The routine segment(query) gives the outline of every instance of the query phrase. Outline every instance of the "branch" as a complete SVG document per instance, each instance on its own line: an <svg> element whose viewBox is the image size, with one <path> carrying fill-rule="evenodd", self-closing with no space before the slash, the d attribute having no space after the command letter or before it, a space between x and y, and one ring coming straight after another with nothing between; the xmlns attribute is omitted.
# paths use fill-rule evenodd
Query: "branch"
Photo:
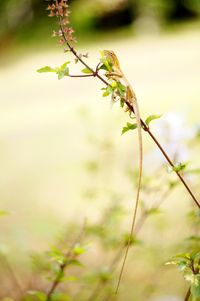
<svg viewBox="0 0 200 301"><path fill-rule="evenodd" d="M70 77L79 78L89 77L93 77L94 75L93 74L89 74L81 75L83 74L79 75L69 75L71 74L67 75Z"/></svg>
<svg viewBox="0 0 200 301"><path fill-rule="evenodd" d="M150 129L142 119L141 118L141 123L142 127L149 135L155 143L162 153L166 160L173 169L188 192L195 203L198 207L200 210L200 204L196 197L186 182L183 177L179 172L175 170L175 166L174 164L164 149L156 138L153 134ZM98 68L94 70L78 55L75 49L71 46L66 37L64 31L62 24L62 19L60 16L60 23L59 21L61 31L65 42L69 49L77 59L78 60L87 68L92 72L93 77L96 77L103 82L106 86L110 86L110 85L98 72ZM134 114L134 110L132 105L126 101L125 100L126 105Z"/></svg>
<svg viewBox="0 0 200 301"><path fill-rule="evenodd" d="M65 270L69 264L69 262L68 258L71 256L71 253L73 249L78 242L80 242L81 239L85 230L85 227L86 223L84 220L84 223L80 232L75 240L72 244L68 251L65 255L65 261L59 265L59 271L56 278L55 279L52 284L47 294L46 301L50 301L52 300L52 296L55 291L57 287L60 283L60 281L63 275ZM75 255L72 254L73 255L71 259L73 259L73 256Z"/></svg>
<svg viewBox="0 0 200 301"><path fill-rule="evenodd" d="M113 259L108 269L109 273L112 274L113 274L117 267L118 263L121 259L124 253L124 248L125 250L126 245L123 245ZM172 191L175 188L173 187L174 188L169 188L161 194L158 200L154 202L154 203L149 209L149 210L154 209L158 209ZM109 283L107 282L103 282L99 281L91 295L89 296L88 301L91 301L96 300L96 299L99 295L104 287ZM135 228L134 236L136 237L140 231L145 222L148 217L148 211L145 210L138 221ZM132 247L135 245L133 241Z"/></svg>
<svg viewBox="0 0 200 301"><path fill-rule="evenodd" d="M184 301L189 301L189 299L191 295L190 288L189 288L184 299Z"/></svg>

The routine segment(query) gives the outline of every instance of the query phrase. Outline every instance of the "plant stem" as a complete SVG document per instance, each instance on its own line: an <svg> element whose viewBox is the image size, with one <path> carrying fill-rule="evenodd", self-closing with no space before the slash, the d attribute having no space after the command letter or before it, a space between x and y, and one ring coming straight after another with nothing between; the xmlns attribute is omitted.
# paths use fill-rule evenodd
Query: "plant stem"
<svg viewBox="0 0 200 301"><path fill-rule="evenodd" d="M80 232L75 240L72 244L68 251L65 255L65 261L61 264L59 266L59 271L48 292L46 296L46 301L50 301L52 300L52 296L55 291L57 287L60 283L60 281L65 271L65 270L70 263L70 260L73 259L77 255L73 254L73 249L78 242L80 242L81 239L83 235L85 228L85 226L86 222L84 221L83 227L82 227Z"/></svg>
<svg viewBox="0 0 200 301"><path fill-rule="evenodd" d="M190 288L189 288L184 299L184 301L189 301L190 295L191 295Z"/></svg>
<svg viewBox="0 0 200 301"><path fill-rule="evenodd" d="M156 144L166 159L177 175L182 183L185 187L188 192L195 203L198 207L200 210L200 204L197 199L196 197L186 182L183 177L178 171L174 170L175 166L169 157L166 152L158 141L155 137L150 130L151 129L147 129L147 131L150 136Z"/></svg>
<svg viewBox="0 0 200 301"><path fill-rule="evenodd" d="M95 76L92 74L86 74L84 75L68 75L69 77L78 78L91 77Z"/></svg>
<svg viewBox="0 0 200 301"><path fill-rule="evenodd" d="M153 134L150 129L145 123L141 118L141 124L144 130L147 132L158 147L167 161L176 173L182 183L183 184L193 200L200 210L200 204L196 197L188 185L185 181L183 177L179 172L175 170L175 166L174 164L164 149L156 138ZM65 42L69 48L70 50L79 61L87 68L91 71L93 76L99 78L104 84L108 86L111 85L98 73L98 69L97 67L95 72L80 56L79 58L79 56L74 48L70 45L65 36L62 25L62 20L60 17L60 28L62 32ZM134 109L133 109L132 105L127 102L125 102L129 109L134 113Z"/></svg>
<svg viewBox="0 0 200 301"><path fill-rule="evenodd" d="M125 250L126 245L123 245L119 250L113 259L109 266L108 270L110 274L113 274L117 267L118 263L122 257L124 253L124 248ZM159 208L161 205L166 199L172 191L174 188L175 187L171 188L169 188L160 195L158 200L154 202L154 203L150 208L149 210L154 209L159 209ZM87 300L87 301L91 301L96 300L96 299L102 291L102 289L109 283L107 282L103 282L99 281L96 286L95 288ZM140 218L137 222L134 233L134 237L137 237L138 233L139 233L145 222L149 216L148 213L148 211L144 211ZM132 247L135 245L133 241Z"/></svg>

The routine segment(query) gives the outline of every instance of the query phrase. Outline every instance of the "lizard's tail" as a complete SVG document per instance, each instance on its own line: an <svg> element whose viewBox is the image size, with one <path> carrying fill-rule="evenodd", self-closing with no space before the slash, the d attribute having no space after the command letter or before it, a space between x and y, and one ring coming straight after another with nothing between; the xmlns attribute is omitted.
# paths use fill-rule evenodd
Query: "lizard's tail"
<svg viewBox="0 0 200 301"><path fill-rule="evenodd" d="M128 254L129 249L132 242L134 230L135 230L135 226L137 213L139 202L141 186L142 177L143 161L143 150L142 135L142 131L140 117L139 108L137 102L135 102L134 105L134 110L136 118L137 127L138 131L139 153L139 173L137 189L136 200L133 209L133 216L130 233L127 244L121 268L117 284L115 294L119 293L118 292L122 277L126 261Z"/></svg>

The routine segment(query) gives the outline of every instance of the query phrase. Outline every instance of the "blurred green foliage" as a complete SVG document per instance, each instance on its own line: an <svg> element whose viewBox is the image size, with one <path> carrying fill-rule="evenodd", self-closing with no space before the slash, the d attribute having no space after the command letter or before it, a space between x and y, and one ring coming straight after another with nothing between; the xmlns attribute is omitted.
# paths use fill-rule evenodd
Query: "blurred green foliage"
<svg viewBox="0 0 200 301"><path fill-rule="evenodd" d="M125 0L121 1L117 0L113 1L95 0L71 0L69 2L72 13L71 16L71 22L77 32L83 32L108 30L114 28L126 26L134 23L137 19L144 18L151 18L157 21L170 24L172 22L179 20L195 19L199 17L200 13L200 1L196 0L152 0L148 1L144 0ZM39 37L50 31L53 25L46 15L45 10L47 3L46 1L34 0L1 0L0 5L0 47L2 47L15 37L22 35L26 41L29 39L34 38L35 35Z"/></svg>

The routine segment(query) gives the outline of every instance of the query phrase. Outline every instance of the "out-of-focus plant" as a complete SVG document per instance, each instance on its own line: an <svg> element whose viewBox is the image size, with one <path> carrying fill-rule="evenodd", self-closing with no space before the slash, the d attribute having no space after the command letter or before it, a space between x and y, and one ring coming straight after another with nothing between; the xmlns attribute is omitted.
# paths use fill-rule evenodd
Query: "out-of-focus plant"
<svg viewBox="0 0 200 301"><path fill-rule="evenodd" d="M85 223L75 240L70 244L68 236L63 244L58 243L48 252L41 257L34 256L34 260L37 265L39 273L35 273L33 277L41 279L39 285L30 285L25 295L24 290L20 291L22 299L28 301L40 300L45 301L74 300L78 301L85 300L111 300L114 296L116 281L115 273L121 261L125 249L129 243L131 247L145 248L145 242L139 235L144 223L150 218L160 214L161 206L179 183L183 184L197 209L189 214L196 232L186 240L187 250L179 255L174 257L172 263L176 264L183 273L185 278L190 284L190 288L184 300L189 300L191 293L192 301L198 301L200 297L199 281L199 238L198 233L200 204L193 192L183 178L187 173L187 163L176 160L174 164L166 151L155 137L150 128L152 122L161 116L154 114L148 115L144 122L141 118L142 129L152 138L169 165L168 171L179 176L174 180L160 177L161 170L160 165L153 175L148 177L144 172L142 199L140 203L140 214L137 218L137 222L132 236L128 233L125 226L127 213L122 202L118 202L114 199L101 215L98 221ZM58 29L54 30L53 35L59 38L59 44L63 45L65 52L73 55L75 62L84 65L81 69L82 73L77 75L72 74L70 67L72 61L68 60L58 67L47 66L39 69L39 73L49 72L57 75L59 80L66 77L87 77L96 78L104 84L102 88L103 97L111 96L113 102L118 102L122 108L129 112L131 119L122 129L122 134L135 130L137 126L134 121L134 108L126 99L127 86L114 78L109 79L107 74L113 72L113 66L104 55L93 69L86 61L88 54L79 54L74 46L76 42L73 28L70 26L68 0L49 1L47 9L50 17L56 17L59 25ZM91 256L88 250L91 240L96 252L100 254L102 259L98 261L95 258L95 269L91 262ZM94 176L100 168L96 161L91 161L86 164L89 172ZM47 277L48 282L40 277L43 273ZM156 285L154 276L151 283L152 287ZM156 186L151 182L156 175ZM161 264L157 253L157 265ZM82 258L86 259L84 265ZM8 295L6 297L13 297Z"/></svg>
<svg viewBox="0 0 200 301"><path fill-rule="evenodd" d="M187 294L185 298L185 300L189 300L191 294L191 300L194 301L199 301L200 299L200 252L194 252L190 253L185 253L176 255L172 260L166 264L172 264L176 265L179 270L181 271L185 279L190 285L190 289Z"/></svg>
<svg viewBox="0 0 200 301"><path fill-rule="evenodd" d="M56 16L59 25L59 29L55 31L53 35L59 37L59 43L64 46L65 46L64 51L69 52L74 56L76 63L80 63L85 67L82 70L82 74L78 75L72 75L69 70L68 64L69 66L70 61L65 62L61 67L54 68L47 66L38 70L39 73L48 72L52 72L58 74L58 78L60 79L64 77L90 77L97 78L106 86L102 88L103 92L103 97L111 96L113 102L119 102L121 107L125 109L134 120L135 116L134 105L127 97L130 88L126 81L125 77L121 74L122 79L125 78L125 86L121 81L117 79L116 70L121 71L117 58L115 55L108 51L106 52L114 55L114 59L110 61L110 55L105 56L105 51L102 52L102 57L94 69L84 60L88 55L78 54L74 46L73 45L76 40L73 34L74 32L69 23L69 17L68 0L63 0L59 1L55 0L48 5L49 16L52 17ZM186 168L186 164L181 162L173 163L166 151L152 133L150 127L150 123L161 116L151 115L144 120L140 119L142 129L151 137L168 163L171 170L176 173L180 181L185 187L198 209L200 208L200 203L186 182L183 177L183 172ZM122 239L122 247L117 255L117 259L120 258L124 248L126 248L125 257L126 258L129 245L133 244L136 240L129 235L124 239ZM121 132L123 133L136 129L138 124L128 122ZM120 283L122 273L125 261L124 258L118 284ZM96 297L94 292L89 300L93 300ZM134 208L134 221L136 215L137 209ZM152 209L149 211L153 213L155 208ZM132 225L131 236L134 229ZM113 269L113 263L111 266L111 272ZM99 292L99 288L97 285L97 292ZM136 208L137 208L137 201L136 203ZM101 234L104 233L100 231Z"/></svg>
<svg viewBox="0 0 200 301"><path fill-rule="evenodd" d="M14 271L9 267L8 279L15 290L15 294L4 291L4 287L2 285L2 293L7 297L13 300L20 296L20 300L32 301L63 300L74 300L78 301L93 300L112 300L116 284L116 278L115 274L121 260L129 235L126 229L126 221L128 213L124 206L125 200L121 197L114 196L110 190L110 194L106 196L108 204L95 221L87 220L79 231L79 223L68 224L65 232L48 252L40 255L36 254L32 255L33 269L30 282L28 280L28 286L19 286L19 282ZM170 196L174 196L174 192L180 182L171 179L165 180L165 176L161 177L161 166L154 170L154 175L159 175L159 179L155 181L154 177L144 174L142 201L140 205L140 211L131 245L132 249L136 248L137 253L145 253L139 260L146 260L145 257L150 255L152 251L143 237L140 231L145 230L145 223L152 221L158 221L164 217L164 210L163 205ZM140 275L139 280L135 274L134 286L126 300L132 300L133 297L142 300L150 298L158 284L158 280L154 281L156 276L150 277L150 270L159 265L164 269L162 261L166 260L166 255L159 257L155 249L153 252L155 257L154 261L145 264L145 269L139 273L143 273L144 283L141 285ZM188 213L188 231L193 234L184 240L183 244L177 248L179 250L184 249L186 254L198 252L199 248L198 232L200 220L198 210L193 210ZM98 166L97 162L93 159L92 161L87 161L85 165L86 171L91 178L98 177L101 173L104 166ZM133 182L133 173L131 176L124 170L124 176L126 176L128 181ZM95 148L105 147L100 140L98 145L95 141ZM6 269L8 269L7 260L4 255L2 267L6 264ZM137 269L138 263L134 258L132 268ZM86 187L95 191L97 188L90 182L91 186ZM128 287L128 281L125 277L123 286ZM193 294L197 294L195 286ZM96 195L92 194L95 202ZM85 198L92 197L85 194ZM165 250L169 249L166 243ZM131 254L135 259L136 254ZM140 293L141 286L144 289ZM171 249L167 252L171 253ZM137 178L137 173L134 177Z"/></svg>

